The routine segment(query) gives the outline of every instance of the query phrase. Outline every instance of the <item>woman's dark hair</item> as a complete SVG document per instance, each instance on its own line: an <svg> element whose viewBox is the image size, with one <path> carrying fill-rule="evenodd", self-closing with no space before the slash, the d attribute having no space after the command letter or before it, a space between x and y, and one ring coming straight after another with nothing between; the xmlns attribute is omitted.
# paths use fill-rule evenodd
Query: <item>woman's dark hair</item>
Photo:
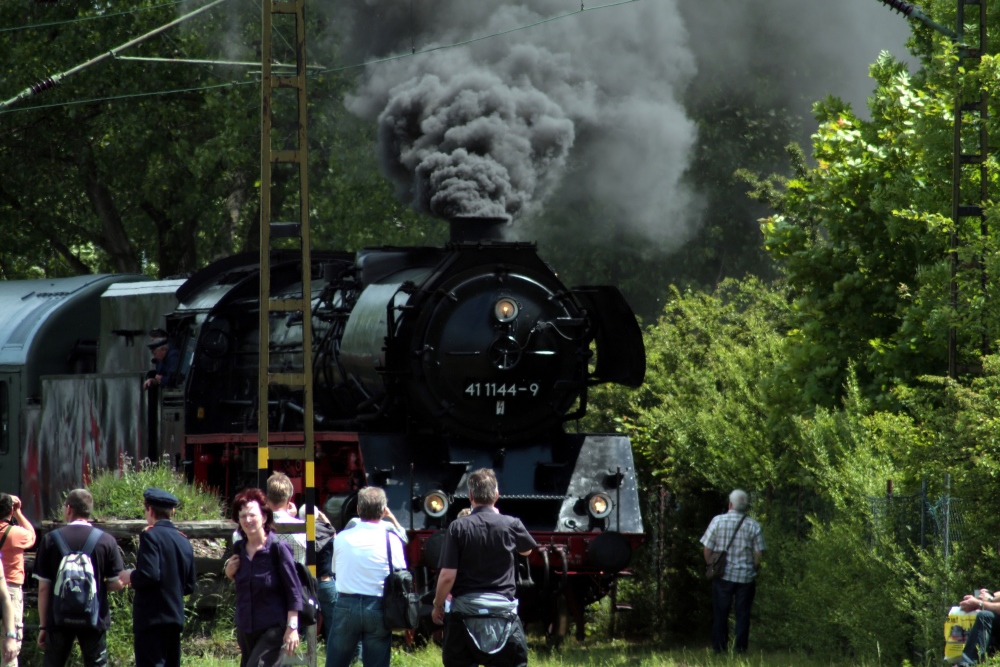
<svg viewBox="0 0 1000 667"><path fill-rule="evenodd" d="M232 519L237 523L239 535L245 540L248 538L240 524L239 517L242 510L251 502L257 502L260 508L263 519L263 529L266 534L272 532L274 528L274 523L273 512L267 505L266 497L263 491L258 488L248 488L239 493L235 499L232 508Z"/></svg>

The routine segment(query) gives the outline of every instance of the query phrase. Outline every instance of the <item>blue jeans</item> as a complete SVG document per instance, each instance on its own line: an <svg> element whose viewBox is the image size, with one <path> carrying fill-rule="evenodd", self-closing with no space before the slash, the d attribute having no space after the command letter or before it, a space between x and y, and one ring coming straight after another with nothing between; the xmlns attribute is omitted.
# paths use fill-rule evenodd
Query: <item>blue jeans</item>
<svg viewBox="0 0 1000 667"><path fill-rule="evenodd" d="M318 580L318 595L323 621L323 637L328 645L330 640L329 635L333 622L334 608L338 597L335 579L331 579L327 581Z"/></svg>
<svg viewBox="0 0 1000 667"><path fill-rule="evenodd" d="M968 636L959 665L973 665L981 661L994 652L997 647L997 635L994 631L995 613L987 611L981 611L977 613L975 622Z"/></svg>
<svg viewBox="0 0 1000 667"><path fill-rule="evenodd" d="M712 593L713 614L712 639L713 650L718 654L729 649L729 615L735 599L735 652L739 653L746 652L748 647L751 609L755 594L756 582L744 583L731 582L720 578L713 580Z"/></svg>
<svg viewBox="0 0 1000 667"><path fill-rule="evenodd" d="M357 644L360 639L362 646L362 667L389 667L391 651L391 631L386 628L383 619L383 603L381 597L347 594L339 594L334 608L327 649L326 667L348 667L355 655Z"/></svg>

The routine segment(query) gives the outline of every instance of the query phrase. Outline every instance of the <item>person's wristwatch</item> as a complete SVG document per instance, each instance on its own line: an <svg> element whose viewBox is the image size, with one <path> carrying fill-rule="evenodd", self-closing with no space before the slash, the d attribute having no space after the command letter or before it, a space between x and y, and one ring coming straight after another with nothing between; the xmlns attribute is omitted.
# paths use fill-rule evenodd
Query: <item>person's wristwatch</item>
<svg viewBox="0 0 1000 667"><path fill-rule="evenodd" d="M6 639L7 638L18 640L18 636L16 632L9 632L5 633L5 635Z"/></svg>
<svg viewBox="0 0 1000 667"><path fill-rule="evenodd" d="M290 629L298 631L298 621L299 620L296 619L288 621L287 626Z"/></svg>

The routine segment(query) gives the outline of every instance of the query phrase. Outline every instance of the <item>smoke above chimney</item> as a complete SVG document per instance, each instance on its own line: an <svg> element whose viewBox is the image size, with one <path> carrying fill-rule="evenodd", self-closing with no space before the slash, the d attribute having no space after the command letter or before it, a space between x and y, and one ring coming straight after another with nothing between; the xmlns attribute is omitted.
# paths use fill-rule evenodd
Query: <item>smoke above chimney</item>
<svg viewBox="0 0 1000 667"><path fill-rule="evenodd" d="M418 210L440 217L473 216L532 218L558 188L561 202L584 205L595 203L671 246L685 241L699 214L681 181L697 131L678 100L695 70L674 0L633 3L582 13L497 37L368 66L359 88L344 101L351 112L378 123L379 158L384 172L393 182L400 198ZM580 7L560 0L534 0L506 5L458 0L415 1L412 5L392 0L356 0L350 5L345 34L349 36L341 57L371 58L439 47L541 21Z"/></svg>
<svg viewBox="0 0 1000 667"><path fill-rule="evenodd" d="M398 186L398 194L418 210L440 217L468 216L513 217L531 206L534 198L548 190L562 172L575 135L574 124L559 106L526 79L516 83L509 74L511 61L494 63L492 68L474 66L455 71L439 65L430 73L415 76L395 86L378 118L379 151L382 165ZM426 58L429 65L436 58Z"/></svg>

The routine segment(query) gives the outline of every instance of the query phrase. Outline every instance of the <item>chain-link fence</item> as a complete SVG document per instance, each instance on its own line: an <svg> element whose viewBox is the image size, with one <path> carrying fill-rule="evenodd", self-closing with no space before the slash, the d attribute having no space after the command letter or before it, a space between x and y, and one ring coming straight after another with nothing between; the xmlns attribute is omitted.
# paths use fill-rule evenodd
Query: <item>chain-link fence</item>
<svg viewBox="0 0 1000 667"><path fill-rule="evenodd" d="M967 507L963 499L947 494L931 497L925 491L912 495L898 495L890 494L868 498L873 524L873 540L875 530L892 536L900 546L910 550L937 547L947 556L952 550L955 543L963 540L966 532Z"/></svg>

